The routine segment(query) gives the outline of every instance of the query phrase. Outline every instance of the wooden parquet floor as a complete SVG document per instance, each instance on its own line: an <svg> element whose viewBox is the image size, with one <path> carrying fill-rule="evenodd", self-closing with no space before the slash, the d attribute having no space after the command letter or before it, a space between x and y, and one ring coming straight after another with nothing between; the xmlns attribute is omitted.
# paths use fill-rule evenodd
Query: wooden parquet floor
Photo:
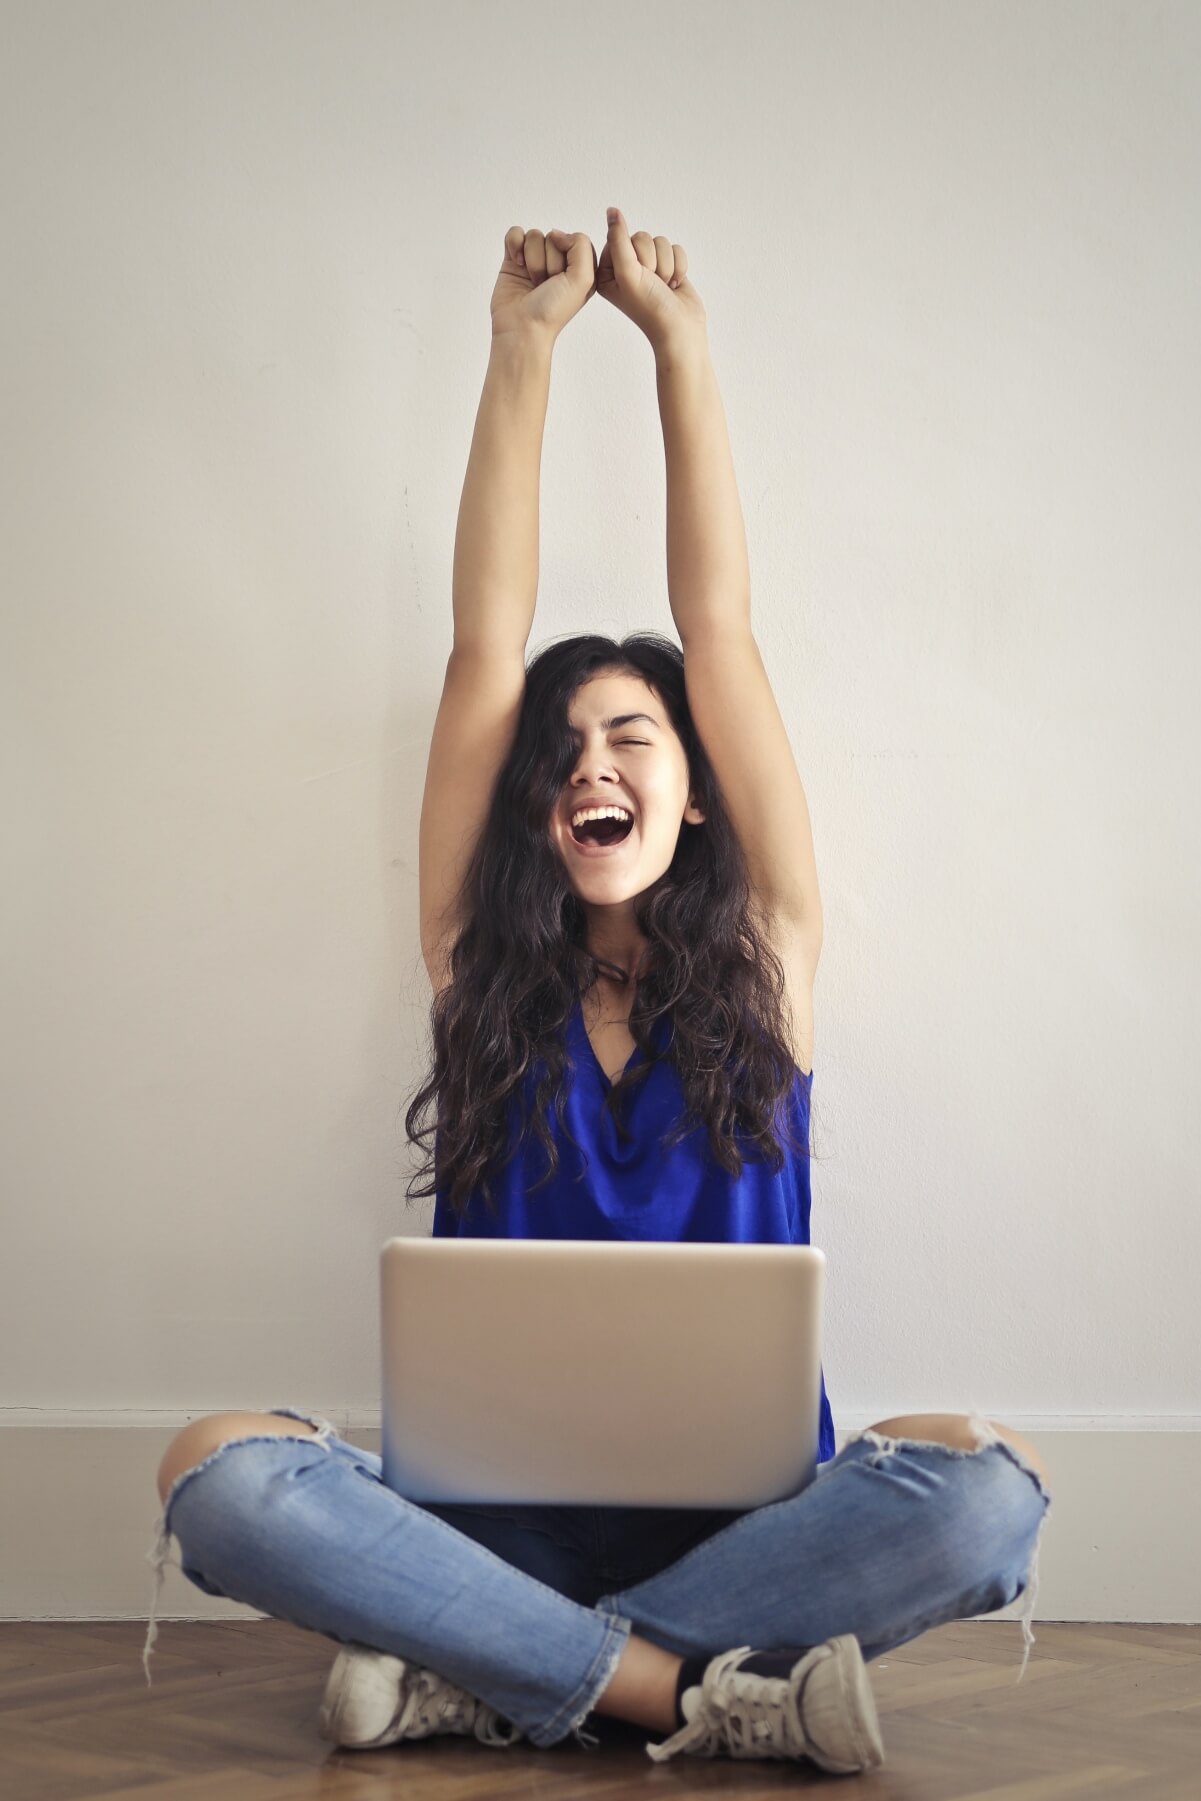
<svg viewBox="0 0 1201 1801"><path fill-rule="evenodd" d="M1196 1801L1201 1794L1201 1626L1039 1623L1025 1678L1015 1684L1023 1642L1017 1622L960 1621L935 1630L869 1664L886 1750L886 1764L868 1775L839 1778L809 1764L687 1757L655 1766L643 1752L649 1733L608 1719L599 1721L600 1748L587 1750L570 1738L546 1750L519 1744L495 1750L453 1735L364 1752L338 1750L317 1737L316 1712L336 1647L332 1641L279 1621L183 1622L161 1621L147 1690L141 1660L145 1622L0 1623L0 1796L9 1801L336 1801L418 1796L421 1801L585 1801L616 1801L645 1794L757 1796L786 1785L832 1785L842 1801L1055 1801L1139 1797L1151 1801Z"/></svg>

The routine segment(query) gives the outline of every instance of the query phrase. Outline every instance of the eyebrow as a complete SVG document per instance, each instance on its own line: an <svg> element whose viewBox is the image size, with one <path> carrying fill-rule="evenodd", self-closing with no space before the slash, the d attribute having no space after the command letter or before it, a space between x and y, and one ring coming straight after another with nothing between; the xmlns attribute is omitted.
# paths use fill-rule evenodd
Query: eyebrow
<svg viewBox="0 0 1201 1801"><path fill-rule="evenodd" d="M632 713L601 720L600 725L603 730L608 731L639 721L643 721L659 730L659 722L650 716L643 713Z"/></svg>

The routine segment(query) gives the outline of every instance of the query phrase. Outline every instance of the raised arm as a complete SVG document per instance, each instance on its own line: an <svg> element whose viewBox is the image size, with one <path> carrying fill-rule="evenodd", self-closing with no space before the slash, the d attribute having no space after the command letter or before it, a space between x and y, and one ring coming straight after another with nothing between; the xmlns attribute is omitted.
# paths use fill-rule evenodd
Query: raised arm
<svg viewBox="0 0 1201 1801"><path fill-rule="evenodd" d="M493 337L460 501L452 577L453 641L431 743L419 830L420 931L423 954L435 993L447 979L449 954L461 925L460 902L463 876L493 796L495 783L515 737L525 686L525 649L532 626L538 585L540 465L554 344L559 332L592 292L596 258L584 234L526 232L515 226L505 236L505 257L492 298Z"/></svg>
<svg viewBox="0 0 1201 1801"><path fill-rule="evenodd" d="M667 559L669 600L684 651L686 692L696 728L712 764L745 855L752 883L773 919L804 943L805 954L815 966L822 935L821 903L808 805L788 736L751 626L749 572L746 541L723 406L707 344L696 343L678 354L668 349L657 360L657 386L665 450L667 490Z"/></svg>
<svg viewBox="0 0 1201 1801"><path fill-rule="evenodd" d="M452 583L453 650L470 652L493 651L522 659L534 617L538 584L540 467L551 374L553 342L544 332L525 331L499 334L493 338L460 501L454 551Z"/></svg>
<svg viewBox="0 0 1201 1801"><path fill-rule="evenodd" d="M690 278L684 247L639 231L631 239L619 210L614 214L598 271L598 291L639 324L652 344L666 461L667 575L669 602L684 651L685 678L690 710L739 838L756 893L806 960L815 964L822 936L821 904L808 806L788 736L753 632L747 547L725 416L710 350L704 306Z"/></svg>

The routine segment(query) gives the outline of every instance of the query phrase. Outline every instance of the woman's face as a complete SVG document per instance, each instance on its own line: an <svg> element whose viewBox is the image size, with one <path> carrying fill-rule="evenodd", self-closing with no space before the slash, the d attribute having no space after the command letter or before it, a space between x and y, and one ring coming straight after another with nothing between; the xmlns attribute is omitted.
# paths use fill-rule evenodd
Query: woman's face
<svg viewBox="0 0 1201 1801"><path fill-rule="evenodd" d="M627 673L601 672L581 685L568 708L568 720L576 739L577 761L552 819L551 831L573 888L581 899L602 907L629 900L650 887L670 866L683 824L702 824L704 815L691 799L686 754L661 700L641 678ZM626 836L610 848L576 842L571 819L583 807L623 807L633 820Z"/></svg>

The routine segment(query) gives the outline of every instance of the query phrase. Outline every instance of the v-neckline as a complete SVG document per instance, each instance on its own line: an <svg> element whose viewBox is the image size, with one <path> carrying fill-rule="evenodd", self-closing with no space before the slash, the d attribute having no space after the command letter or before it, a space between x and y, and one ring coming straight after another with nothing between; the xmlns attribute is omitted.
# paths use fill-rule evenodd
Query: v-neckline
<svg viewBox="0 0 1201 1801"><path fill-rule="evenodd" d="M577 994L575 1006L575 1017L578 1023L578 1029L590 1058L606 1089L610 1089L616 1085L603 1067L592 1043L583 1014L581 995ZM642 1047L635 1042L634 1049L621 1071L617 1081L625 1075L642 1055Z"/></svg>

